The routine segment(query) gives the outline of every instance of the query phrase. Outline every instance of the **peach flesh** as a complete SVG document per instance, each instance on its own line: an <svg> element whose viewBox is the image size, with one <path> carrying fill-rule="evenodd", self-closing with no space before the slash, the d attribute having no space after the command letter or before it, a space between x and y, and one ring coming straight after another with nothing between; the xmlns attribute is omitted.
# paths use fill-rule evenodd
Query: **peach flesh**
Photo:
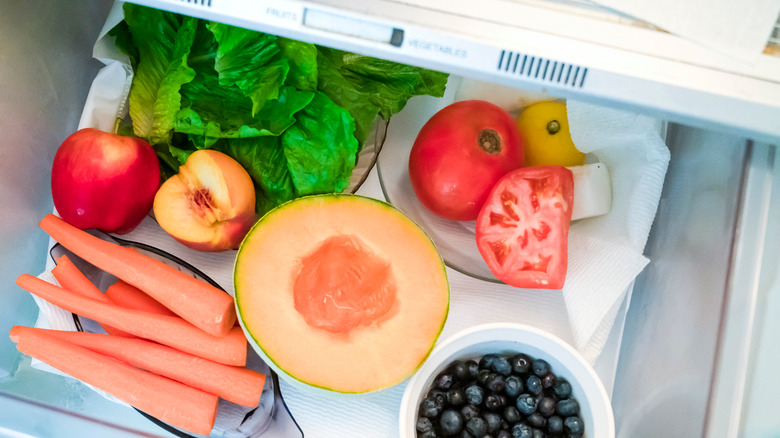
<svg viewBox="0 0 780 438"><path fill-rule="evenodd" d="M175 239L188 247L202 251L222 251L237 248L255 221L255 194L253 182L248 174L238 162L223 153L211 150L200 150L191 154L184 165L180 167L178 174L168 179L158 190L154 203L154 213L160 226Z"/></svg>

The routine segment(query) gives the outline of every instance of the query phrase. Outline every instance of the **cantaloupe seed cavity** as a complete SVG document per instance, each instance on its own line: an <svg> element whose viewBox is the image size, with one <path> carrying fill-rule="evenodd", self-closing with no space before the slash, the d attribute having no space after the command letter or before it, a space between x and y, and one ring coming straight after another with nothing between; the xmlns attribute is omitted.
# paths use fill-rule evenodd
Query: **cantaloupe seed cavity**
<svg viewBox="0 0 780 438"><path fill-rule="evenodd" d="M302 258L300 268L295 277L293 289L295 309L299 312L308 325L334 333L347 333L358 327L364 327L379 323L390 314L397 301L397 289L390 263L376 254L356 235L335 235L326 239L311 253Z"/></svg>

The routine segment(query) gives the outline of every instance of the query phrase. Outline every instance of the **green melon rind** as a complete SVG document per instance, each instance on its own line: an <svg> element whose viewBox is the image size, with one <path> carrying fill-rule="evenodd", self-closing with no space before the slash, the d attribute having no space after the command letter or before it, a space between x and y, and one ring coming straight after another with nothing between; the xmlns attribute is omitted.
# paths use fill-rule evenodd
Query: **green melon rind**
<svg viewBox="0 0 780 438"><path fill-rule="evenodd" d="M436 248L435 244L425 230L391 204L377 199L355 194L335 193L308 195L285 202L264 214L251 228L243 240L235 257L233 270L235 301L236 310L242 329L251 339L252 344L261 350L264 357L273 364L277 371L307 386L336 393L349 394L367 394L392 387L404 381L416 373L429 357L441 334L448 318L450 303L450 291L445 262L439 254L440 265L445 277L447 292L447 302L443 319L430 347L416 367L398 381L387 386L363 391L342 391L311 383L287 373L281 365L263 349L261 344L245 326L239 302L240 287L236 281L238 262L242 250L251 237L255 228L260 227L265 219L275 212L295 203L304 202L312 198L349 198L354 199L358 198L366 202L373 202L391 210L395 214L399 215L404 219L414 224L417 229L428 241L432 247Z"/></svg>

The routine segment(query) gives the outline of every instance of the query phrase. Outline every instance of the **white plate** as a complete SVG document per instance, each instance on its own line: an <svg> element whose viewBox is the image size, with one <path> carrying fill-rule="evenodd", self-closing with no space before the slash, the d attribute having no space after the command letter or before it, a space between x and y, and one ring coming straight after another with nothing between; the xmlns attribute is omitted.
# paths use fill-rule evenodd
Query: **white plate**
<svg viewBox="0 0 780 438"><path fill-rule="evenodd" d="M412 188L408 170L409 154L417 134L425 123L438 111L454 101L458 87L449 85L443 98L435 98L424 96L415 97L415 103L393 117L382 152L377 163L377 171L385 199L404 213L425 230L434 242L445 263L451 268L467 275L486 281L501 283L490 270L477 249L474 230L476 221L455 221L442 218L430 212L417 198Z"/></svg>

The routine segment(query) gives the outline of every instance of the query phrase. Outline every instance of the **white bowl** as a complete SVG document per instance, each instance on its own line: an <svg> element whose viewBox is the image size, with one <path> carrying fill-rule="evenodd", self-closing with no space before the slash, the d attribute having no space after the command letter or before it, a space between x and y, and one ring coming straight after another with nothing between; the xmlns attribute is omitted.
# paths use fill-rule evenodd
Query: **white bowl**
<svg viewBox="0 0 780 438"><path fill-rule="evenodd" d="M573 396L577 399L580 407L580 414L585 426L585 438L615 438L614 418L610 400L604 387L594 370L575 349L562 340L541 330L521 324L501 323L492 323L477 326L464 330L441 342L433 351L425 363L409 381L403 396L399 418L401 438L416 438L416 424L419 404L431 387L436 376L457 359L476 359L488 353L525 353L532 357L546 360L551 366L553 372L571 383Z"/></svg>

